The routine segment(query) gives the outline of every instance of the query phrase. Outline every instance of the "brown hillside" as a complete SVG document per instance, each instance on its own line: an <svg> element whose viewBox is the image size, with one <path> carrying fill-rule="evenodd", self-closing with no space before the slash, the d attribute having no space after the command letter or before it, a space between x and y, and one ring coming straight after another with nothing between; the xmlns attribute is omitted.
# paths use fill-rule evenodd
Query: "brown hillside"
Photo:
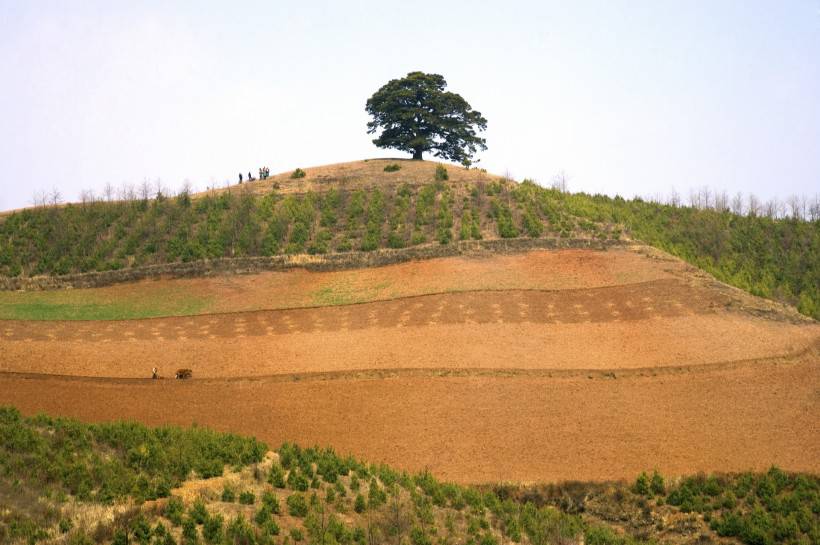
<svg viewBox="0 0 820 545"><path fill-rule="evenodd" d="M131 417L150 424L195 422L255 435L275 446L286 440L333 446L336 450L414 470L428 468L443 478L467 482L629 478L653 466L669 476L704 471L762 470L773 464L791 470L820 472L819 400L820 326L809 320L799 320L788 310L722 285L675 259L642 248L604 251L581 250L541 251L515 256L456 257L367 269L322 273L295 271L239 277L156 281L105 288L99 296L122 301L128 288L144 294L206 291L217 303L204 315L116 321L0 321L0 404L12 404L29 414L42 411L96 421ZM153 365L167 378L178 368L193 368L191 381L150 380Z"/></svg>

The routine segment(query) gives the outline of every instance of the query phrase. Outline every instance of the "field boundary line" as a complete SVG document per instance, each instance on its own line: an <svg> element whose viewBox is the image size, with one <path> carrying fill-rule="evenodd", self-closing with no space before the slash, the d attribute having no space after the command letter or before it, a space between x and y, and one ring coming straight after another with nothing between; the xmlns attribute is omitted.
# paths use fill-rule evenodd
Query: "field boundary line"
<svg viewBox="0 0 820 545"><path fill-rule="evenodd" d="M56 320L24 320L0 318L0 323L9 322L59 323L64 322L75 324L96 324L114 322L136 322L157 320L245 315L260 313L271 313L353 307L375 304L379 304L430 297L437 297L451 295L490 293L495 294L502 293L567 293L638 287L659 283L686 285L685 281L675 278L662 278L631 283L597 286L585 288L502 288L456 289L383 298L369 301L355 301L347 303L316 305L306 305L276 308L197 313L193 314L171 314L160 316L105 320L72 319Z"/></svg>
<svg viewBox="0 0 820 545"><path fill-rule="evenodd" d="M563 379L586 378L592 380L613 380L709 373L747 369L758 366L781 367L805 364L820 365L820 340L816 340L799 350L779 355L701 364L633 368L583 369L469 368L375 368L355 370L284 373L261 375L195 378L179 381L164 377L160 379L125 377L127 378L0 371L0 379L49 380L106 384L124 384L145 385L170 382L184 386L196 384L210 385L246 382L270 382L279 383L324 382L352 380L377 380L411 378L488 378L511 379L522 378Z"/></svg>

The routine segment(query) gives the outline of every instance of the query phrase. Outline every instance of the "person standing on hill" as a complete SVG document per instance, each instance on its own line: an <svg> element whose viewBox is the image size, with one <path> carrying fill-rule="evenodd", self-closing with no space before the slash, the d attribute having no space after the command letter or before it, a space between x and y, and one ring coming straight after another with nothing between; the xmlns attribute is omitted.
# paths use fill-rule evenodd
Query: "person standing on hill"
<svg viewBox="0 0 820 545"><path fill-rule="evenodd" d="M242 184L243 182L243 175L240 171L239 176L239 183Z"/></svg>

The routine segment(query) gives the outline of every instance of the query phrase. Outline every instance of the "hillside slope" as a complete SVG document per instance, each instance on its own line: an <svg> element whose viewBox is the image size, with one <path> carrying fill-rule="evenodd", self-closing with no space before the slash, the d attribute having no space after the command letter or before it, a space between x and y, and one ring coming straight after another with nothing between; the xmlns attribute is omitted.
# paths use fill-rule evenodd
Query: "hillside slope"
<svg viewBox="0 0 820 545"><path fill-rule="evenodd" d="M440 481L427 471L414 474L336 454L333 450L285 444L272 453L260 441L200 428L149 427L121 422L92 425L42 415L25 419L14 408L0 407L0 543L132 543L166 545L199 543L261 545L300 542L331 545L362 545L382 543L497 545L507 543L526 545L564 544L623 545L663 542L677 545L710 543L797 544L816 542L820 534L820 516L817 509L820 481L817 476L787 473L774 467L761 474L702 475L669 481L658 473L638 475L633 484L579 482L525 486L492 484L477 489Z"/></svg>
<svg viewBox="0 0 820 545"><path fill-rule="evenodd" d="M723 281L754 293L792 304L808 316L820 318L820 221L739 216L729 212L660 205L643 201L565 193L540 187L526 180L521 184L480 171L447 166L448 180L435 180L438 163L394 160L371 160L308 168L300 179L286 172L263 180L194 195L160 196L129 201L97 202L18 211L0 216L0 276L55 275L227 257L362 251L451 243L456 240L532 237L584 238L592 240L616 240L628 236L668 251L707 271ZM398 165L400 170L387 173L385 166Z"/></svg>

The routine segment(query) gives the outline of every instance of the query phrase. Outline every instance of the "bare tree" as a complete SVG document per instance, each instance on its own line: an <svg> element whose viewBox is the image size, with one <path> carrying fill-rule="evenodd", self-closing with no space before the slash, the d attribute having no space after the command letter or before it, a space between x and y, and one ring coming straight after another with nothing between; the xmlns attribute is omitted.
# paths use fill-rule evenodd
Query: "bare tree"
<svg viewBox="0 0 820 545"><path fill-rule="evenodd" d="M570 178L564 170L561 170L553 177L551 185L552 189L554 189L562 193L567 193L569 184Z"/></svg>
<svg viewBox="0 0 820 545"><path fill-rule="evenodd" d="M107 202L111 202L113 200L114 194L114 190L115 192L113 185L109 182L107 182L104 187L103 190L103 195L105 199Z"/></svg>
<svg viewBox="0 0 820 545"><path fill-rule="evenodd" d="M35 192L32 198L32 202L35 207L45 207L48 201L48 196L45 190L40 190Z"/></svg>
<svg viewBox="0 0 820 545"><path fill-rule="evenodd" d="M760 214L760 201L755 195L750 193L748 196L747 215L751 217L754 217Z"/></svg>
<svg viewBox="0 0 820 545"><path fill-rule="evenodd" d="M62 196L59 190L54 186L51 191L48 195L48 201L50 205L55 206L62 203Z"/></svg>
<svg viewBox="0 0 820 545"><path fill-rule="evenodd" d="M674 207L680 207L681 203L681 197L679 193L673 188L669 196L668 200L668 204Z"/></svg>
<svg viewBox="0 0 820 545"><path fill-rule="evenodd" d="M731 204L731 208L733 213L737 215L743 215L744 208L743 203L743 196L741 192L738 192L732 199Z"/></svg>
<svg viewBox="0 0 820 545"><path fill-rule="evenodd" d="M700 209L702 205L701 200L701 193L693 188L691 188L689 192L689 204L692 208Z"/></svg>
<svg viewBox="0 0 820 545"><path fill-rule="evenodd" d="M803 217L802 214L804 208L802 205L800 196L796 195L791 195L786 199L786 203L788 207L790 216L795 219L800 219Z"/></svg>
<svg viewBox="0 0 820 545"><path fill-rule="evenodd" d="M811 221L815 221L820 220L820 194L816 194L811 202L808 206L808 217Z"/></svg>
<svg viewBox="0 0 820 545"><path fill-rule="evenodd" d="M151 187L150 183L147 178L144 178L142 182L139 187L138 191L140 200L144 201L148 200L151 194Z"/></svg>
<svg viewBox="0 0 820 545"><path fill-rule="evenodd" d="M699 191L700 195L700 206L704 209L709 208L712 206L710 189L706 186L702 186Z"/></svg>
<svg viewBox="0 0 820 545"><path fill-rule="evenodd" d="M136 200L136 193L133 185L124 181L118 189L117 196L118 200L127 202L131 201Z"/></svg>
<svg viewBox="0 0 820 545"><path fill-rule="evenodd" d="M717 191L714 192L714 209L721 213L730 211L729 202L729 198L727 192L724 190L719 192Z"/></svg>
<svg viewBox="0 0 820 545"><path fill-rule="evenodd" d="M155 195L156 195L157 200L162 200L166 196L168 192L162 182L160 178L157 178L154 183L156 191Z"/></svg>
<svg viewBox="0 0 820 545"><path fill-rule="evenodd" d="M183 183L177 195L185 195L190 196L193 192L193 187L189 179L186 178Z"/></svg>
<svg viewBox="0 0 820 545"><path fill-rule="evenodd" d="M769 218L774 219L779 216L780 204L777 198L775 197L768 201L763 205L762 210L763 215Z"/></svg>
<svg viewBox="0 0 820 545"><path fill-rule="evenodd" d="M83 206L94 203L95 199L94 195L93 190L82 190L80 193L80 201Z"/></svg>
<svg viewBox="0 0 820 545"><path fill-rule="evenodd" d="M387 517L387 521L390 529L390 533L396 535L396 545L401 545L403 535L407 528L409 523L405 507L400 494L400 489L394 484L391 490L391 499L388 510Z"/></svg>

